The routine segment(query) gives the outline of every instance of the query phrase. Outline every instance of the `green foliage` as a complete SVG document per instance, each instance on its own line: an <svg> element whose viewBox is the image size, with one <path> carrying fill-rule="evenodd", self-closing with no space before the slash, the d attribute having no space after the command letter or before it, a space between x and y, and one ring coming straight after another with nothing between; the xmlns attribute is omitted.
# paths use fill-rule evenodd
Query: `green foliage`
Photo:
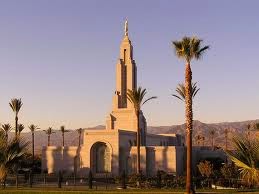
<svg viewBox="0 0 259 194"><path fill-rule="evenodd" d="M36 125L32 124L27 127L30 129L31 133L34 133L37 129L41 129Z"/></svg>
<svg viewBox="0 0 259 194"><path fill-rule="evenodd" d="M19 136L20 134L24 129L25 128L23 124L18 124L18 130Z"/></svg>
<svg viewBox="0 0 259 194"><path fill-rule="evenodd" d="M51 134L55 133L51 127L50 126L47 130L43 130L47 135L51 135Z"/></svg>
<svg viewBox="0 0 259 194"><path fill-rule="evenodd" d="M133 104L136 112L140 111L141 110L141 106L145 104L147 102L152 99L156 99L158 97L154 96L149 98L145 100L144 101L144 96L145 98L147 91L146 93L146 89L142 89L141 87L137 87L139 88L135 90L128 90L127 95L128 100Z"/></svg>
<svg viewBox="0 0 259 194"><path fill-rule="evenodd" d="M251 185L259 185L259 141L257 140L249 140L245 138L241 137L234 137L233 139L233 143L235 150L236 151L227 151L227 153L232 161L233 161L238 168L241 178L246 182Z"/></svg>
<svg viewBox="0 0 259 194"><path fill-rule="evenodd" d="M238 168L234 165L234 163L229 164L225 163L221 168L220 171L223 176L225 179L236 178L239 176Z"/></svg>
<svg viewBox="0 0 259 194"><path fill-rule="evenodd" d="M200 162L197 166L199 171L202 176L209 178L213 173L213 164L212 164L208 161L205 160L204 162Z"/></svg>
<svg viewBox="0 0 259 194"><path fill-rule="evenodd" d="M21 100L22 99L18 99L14 98L15 99L11 99L11 102L9 104L11 108L16 115L18 114L23 104Z"/></svg>
<svg viewBox="0 0 259 194"><path fill-rule="evenodd" d="M27 150L27 147L29 143L19 138L13 138L11 141L7 142L3 139L0 140L0 180L3 181L4 181L8 172L12 172L16 171L19 166L19 164L24 158L25 155Z"/></svg>
<svg viewBox="0 0 259 194"><path fill-rule="evenodd" d="M184 83L178 84L178 87L176 89L176 93L177 91L178 95L174 94L172 94L172 96L177 98L183 101L185 101L185 97L186 95ZM192 97L193 98L194 98L200 89L201 88L198 88L196 84L198 83L196 82L194 83L192 83L191 93Z"/></svg>
<svg viewBox="0 0 259 194"><path fill-rule="evenodd" d="M175 53L177 57L185 59L187 63L190 63L191 60L195 58L196 60L200 59L203 53L208 49L209 49L209 46L206 46L202 47L201 44L202 40L197 38L198 37L183 37L182 40L178 41L173 41L172 43L175 49Z"/></svg>

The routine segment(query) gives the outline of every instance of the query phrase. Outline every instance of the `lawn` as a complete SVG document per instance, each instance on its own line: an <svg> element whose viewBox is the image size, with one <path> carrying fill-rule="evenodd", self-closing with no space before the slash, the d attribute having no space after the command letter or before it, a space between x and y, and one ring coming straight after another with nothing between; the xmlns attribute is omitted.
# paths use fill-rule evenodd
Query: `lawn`
<svg viewBox="0 0 259 194"><path fill-rule="evenodd" d="M72 194L85 194L89 193L98 194L115 194L124 193L128 194L132 193L141 194L146 194L148 193L157 194L169 193L174 194L172 193L183 194L185 190L171 190L163 189L159 190L155 189L137 189L117 190L79 190L75 191L71 189L65 189L47 188L49 189L44 188L38 189L40 188L24 189L11 189L9 188L4 190L0 190L0 193L7 194L17 194L15 193L24 194L59 194L63 193ZM234 194L249 193L249 191L225 190L198 190L197 193L212 193L210 194L217 193ZM255 194L259 194L259 190L258 192L254 191L250 191L251 193Z"/></svg>

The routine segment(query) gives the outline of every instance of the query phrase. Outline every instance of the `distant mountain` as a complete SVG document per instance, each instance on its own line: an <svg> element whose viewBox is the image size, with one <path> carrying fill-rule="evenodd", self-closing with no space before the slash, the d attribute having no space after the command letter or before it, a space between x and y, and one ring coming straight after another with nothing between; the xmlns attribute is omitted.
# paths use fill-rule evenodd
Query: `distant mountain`
<svg viewBox="0 0 259 194"><path fill-rule="evenodd" d="M235 135L243 135L246 129L248 124L259 123L259 119L253 120L238 122L233 122L211 123L204 123L195 120L193 123L193 144L196 144L195 138L197 135L201 135L205 137L204 145L211 145L211 139L209 133L210 130L215 130L215 145L221 147L225 147L225 137L224 130L229 128L229 133L228 137L229 147L231 146L231 138ZM148 132L154 134L162 134L175 133L185 135L185 124L180 125L164 126L148 126ZM37 153L41 153L41 147L47 145L47 136L44 131L35 131L35 150ZM77 146L78 140L78 135L76 131L72 130L65 134L65 145L70 146ZM62 145L61 132L59 131L55 131L55 133L51 135L51 145ZM28 141L31 141L31 132L25 132L21 134L23 138ZM86 129L96 130L106 128L102 125L99 125L95 127L88 128ZM259 131L251 130L251 137L259 136ZM14 136L13 132L10 136ZM82 137L83 140L83 134Z"/></svg>

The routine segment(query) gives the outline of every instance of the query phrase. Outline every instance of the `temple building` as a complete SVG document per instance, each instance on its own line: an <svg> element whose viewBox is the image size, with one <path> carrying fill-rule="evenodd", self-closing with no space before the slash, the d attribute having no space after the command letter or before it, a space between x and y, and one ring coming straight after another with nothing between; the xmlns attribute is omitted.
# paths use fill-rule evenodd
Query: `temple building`
<svg viewBox="0 0 259 194"><path fill-rule="evenodd" d="M53 146L43 147L42 152L42 169L46 169L50 174L61 170L67 172L87 173L90 169L95 176L103 176L109 174L112 176L118 176L121 172L125 170L127 174L135 173L137 164L136 155L137 151L136 146L137 118L135 114L133 105L127 98L127 89L134 90L137 86L137 67L133 53L133 46L128 34L128 22L126 21L125 25L124 36L120 46L119 57L116 67L116 87L112 101L112 110L106 117L106 129L84 130L83 143L80 147L76 146L61 147ZM160 170L181 175L184 173L185 163L185 152L184 139L181 135L173 134L161 134L157 135L148 133L147 128L147 123L143 112L139 115L141 132L141 170L143 174L150 175L154 175Z"/></svg>

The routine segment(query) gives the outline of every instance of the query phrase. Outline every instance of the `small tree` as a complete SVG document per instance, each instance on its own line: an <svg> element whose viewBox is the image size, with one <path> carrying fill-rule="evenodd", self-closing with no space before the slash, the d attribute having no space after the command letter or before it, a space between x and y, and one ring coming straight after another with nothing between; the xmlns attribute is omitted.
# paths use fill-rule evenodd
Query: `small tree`
<svg viewBox="0 0 259 194"><path fill-rule="evenodd" d="M20 136L21 133L24 129L25 128L23 124L18 124L18 135Z"/></svg>
<svg viewBox="0 0 259 194"><path fill-rule="evenodd" d="M201 175L204 177L208 178L207 179L208 181L209 177L213 174L213 164L212 164L208 161L205 160L204 162L201 161L197 166ZM208 182L208 188L209 186L209 180Z"/></svg>
<svg viewBox="0 0 259 194"><path fill-rule="evenodd" d="M12 128L10 124L5 124L1 125L1 130L4 132L6 141L8 142L8 134L11 130Z"/></svg>

